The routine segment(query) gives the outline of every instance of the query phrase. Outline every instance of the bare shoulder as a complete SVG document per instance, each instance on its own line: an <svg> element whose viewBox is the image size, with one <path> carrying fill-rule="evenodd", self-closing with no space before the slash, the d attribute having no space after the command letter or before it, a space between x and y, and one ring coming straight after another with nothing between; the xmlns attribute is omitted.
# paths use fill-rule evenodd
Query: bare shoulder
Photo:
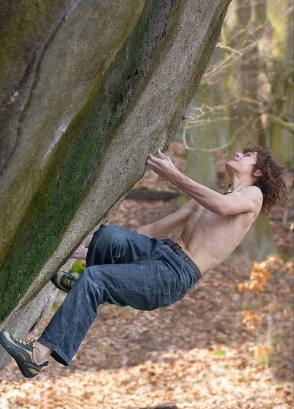
<svg viewBox="0 0 294 409"><path fill-rule="evenodd" d="M250 201L252 204L252 210L255 215L259 214L263 201L263 195L260 189L256 186L249 186L251 187L244 188L241 193L243 197Z"/></svg>
<svg viewBox="0 0 294 409"><path fill-rule="evenodd" d="M244 188L240 193L243 195L254 198L261 200L262 200L263 196L261 191L259 187L255 186L251 186Z"/></svg>
<svg viewBox="0 0 294 409"><path fill-rule="evenodd" d="M226 203L227 207L226 210L225 215L233 215L235 214L251 212L256 215L260 212L263 200L263 196L261 191L258 187L254 186L244 187L242 190L236 192L232 192L232 194L225 196Z"/></svg>

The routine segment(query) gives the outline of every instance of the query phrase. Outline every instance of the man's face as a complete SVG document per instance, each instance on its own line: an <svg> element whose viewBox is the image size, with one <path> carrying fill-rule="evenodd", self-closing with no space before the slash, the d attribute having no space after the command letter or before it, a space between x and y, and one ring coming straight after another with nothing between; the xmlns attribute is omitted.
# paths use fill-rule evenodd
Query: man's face
<svg viewBox="0 0 294 409"><path fill-rule="evenodd" d="M234 173L245 174L252 174L252 168L255 163L256 163L257 159L257 152L251 152L249 151L245 153L239 152L235 153L232 160L228 161L225 166L227 171L230 176L233 176Z"/></svg>

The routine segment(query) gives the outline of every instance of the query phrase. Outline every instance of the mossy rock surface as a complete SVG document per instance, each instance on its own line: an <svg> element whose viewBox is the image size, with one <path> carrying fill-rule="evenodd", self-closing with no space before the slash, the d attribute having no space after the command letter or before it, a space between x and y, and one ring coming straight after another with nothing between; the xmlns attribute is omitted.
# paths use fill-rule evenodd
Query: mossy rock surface
<svg viewBox="0 0 294 409"><path fill-rule="evenodd" d="M109 213L143 174L147 154L160 148L166 148L175 132L185 108L195 93L218 38L229 0L147 0L103 1L99 0L42 2L35 0L7 1L0 11L0 51L2 58L0 64L0 133L0 229L0 292L1 296L0 315L1 327L5 326L15 334L23 336L35 325L52 301L55 293L49 279L66 261L71 253ZM0 367L6 363L7 356L0 350Z"/></svg>

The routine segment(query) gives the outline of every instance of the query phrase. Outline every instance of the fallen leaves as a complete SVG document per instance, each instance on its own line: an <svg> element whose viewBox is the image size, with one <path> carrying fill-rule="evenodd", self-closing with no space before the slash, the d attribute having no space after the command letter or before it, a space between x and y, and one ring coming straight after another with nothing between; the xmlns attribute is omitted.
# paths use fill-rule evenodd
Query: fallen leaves
<svg viewBox="0 0 294 409"><path fill-rule="evenodd" d="M246 326L248 330L252 330L255 329L255 325L262 322L264 318L261 315L252 313L252 310L244 310L243 313L243 317L242 321Z"/></svg>
<svg viewBox="0 0 294 409"><path fill-rule="evenodd" d="M255 262L250 273L250 280L249 282L241 283L238 285L238 290L242 292L243 291L249 290L253 291L257 294L261 293L264 289L265 287L270 274L266 267L266 262L260 262L262 263Z"/></svg>

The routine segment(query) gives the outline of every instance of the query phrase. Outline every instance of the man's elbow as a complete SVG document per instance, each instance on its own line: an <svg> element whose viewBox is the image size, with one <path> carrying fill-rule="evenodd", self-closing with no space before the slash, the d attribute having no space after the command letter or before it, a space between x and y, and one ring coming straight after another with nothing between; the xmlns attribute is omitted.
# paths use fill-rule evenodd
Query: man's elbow
<svg viewBox="0 0 294 409"><path fill-rule="evenodd" d="M254 207L247 205L249 206L238 206L227 203L226 203L221 206L218 209L216 213L221 216L232 216L243 213L247 213L252 212L254 211Z"/></svg>
<svg viewBox="0 0 294 409"><path fill-rule="evenodd" d="M230 216L243 212L243 209L241 212L241 209L237 209L236 206L232 206L232 204L231 203L221 202L216 208L216 209L215 213L219 215L220 216Z"/></svg>
<svg viewBox="0 0 294 409"><path fill-rule="evenodd" d="M137 233L148 236L150 237L151 235L151 227L150 229L151 225L149 224L147 225L140 226L140 227L136 229Z"/></svg>
<svg viewBox="0 0 294 409"><path fill-rule="evenodd" d="M220 216L226 216L230 214L230 211L229 206L225 203L220 203L216 205L212 211L216 214Z"/></svg>

